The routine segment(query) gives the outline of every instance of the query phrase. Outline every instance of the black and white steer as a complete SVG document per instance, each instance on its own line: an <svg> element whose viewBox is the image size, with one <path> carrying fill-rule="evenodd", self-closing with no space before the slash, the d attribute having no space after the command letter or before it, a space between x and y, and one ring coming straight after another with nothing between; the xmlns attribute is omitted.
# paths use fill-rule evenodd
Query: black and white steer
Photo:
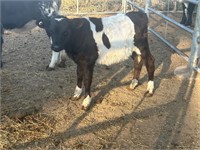
<svg viewBox="0 0 200 150"><path fill-rule="evenodd" d="M145 64L147 69L148 75L147 95L152 95L154 91L154 59L150 52L148 42L148 19L145 13L139 12L131 12L124 14L119 14L114 16L103 18L79 18L69 19L63 16L57 16L46 21L40 22L40 27L45 28L47 33L51 39L51 46L52 50L56 53L65 50L68 55L77 65L77 85L73 97L75 99L79 99L82 92L82 83L84 84L85 90L85 97L82 104L82 108L86 109L90 106L91 100L91 96L90 89L92 81L93 71L95 64L99 64L110 65L123 61L131 57L134 59L134 74L133 79L130 85L130 88L133 89L138 85L138 81L141 70L143 63Z"/></svg>
<svg viewBox="0 0 200 150"><path fill-rule="evenodd" d="M13 30L16 32L20 32L25 30L29 30L37 26L39 22L40 21L44 19L50 18L54 15L57 15L59 9L61 4L61 0L0 0L1 11L0 20L0 28L1 26L0 34L1 38L0 61L1 63L2 58L2 54L3 34L3 29L8 30Z"/></svg>
<svg viewBox="0 0 200 150"><path fill-rule="evenodd" d="M190 26L192 23L192 16L195 6L195 4L188 2L187 2L183 0L179 0L177 1L181 2L183 11L182 18L180 23L186 26Z"/></svg>

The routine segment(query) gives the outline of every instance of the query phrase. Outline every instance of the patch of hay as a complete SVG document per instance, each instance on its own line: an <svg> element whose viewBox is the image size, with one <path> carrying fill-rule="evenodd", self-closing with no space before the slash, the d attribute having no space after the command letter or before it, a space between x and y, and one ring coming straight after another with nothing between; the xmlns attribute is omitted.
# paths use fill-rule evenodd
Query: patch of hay
<svg viewBox="0 0 200 150"><path fill-rule="evenodd" d="M11 148L16 144L22 144L24 143L33 141L37 139L45 138L50 136L54 130L55 130L57 121L53 118L50 117L45 114L34 114L36 115L32 115L24 117L22 120L15 120L11 119L6 116L3 116L2 119L0 129L0 149L7 148Z"/></svg>

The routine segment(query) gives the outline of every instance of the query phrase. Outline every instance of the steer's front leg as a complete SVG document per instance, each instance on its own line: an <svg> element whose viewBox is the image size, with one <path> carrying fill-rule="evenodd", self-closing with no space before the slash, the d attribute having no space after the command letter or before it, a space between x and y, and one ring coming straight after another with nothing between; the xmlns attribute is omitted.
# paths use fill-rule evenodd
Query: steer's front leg
<svg viewBox="0 0 200 150"><path fill-rule="evenodd" d="M145 63L148 74L148 76L149 80L148 78L147 91L146 96L152 96L154 91L154 74L155 68L154 61L155 61L153 56L151 54L148 54L147 58L146 56L146 59Z"/></svg>
<svg viewBox="0 0 200 150"><path fill-rule="evenodd" d="M59 52L52 51L52 55L50 64L48 65L46 69L49 71L54 70L56 64L59 58Z"/></svg>
<svg viewBox="0 0 200 150"><path fill-rule="evenodd" d="M57 62L59 67L63 68L67 65L65 63L67 58L65 50L61 50L63 51L60 51L59 55L59 59L58 62Z"/></svg>
<svg viewBox="0 0 200 150"><path fill-rule="evenodd" d="M52 51L52 55L50 64L47 66L47 70L49 71L54 70L56 64L58 64L58 66L64 68L65 66L66 58L67 58L65 50L60 51L62 52L58 52Z"/></svg>
<svg viewBox="0 0 200 150"><path fill-rule="evenodd" d="M85 97L82 104L82 108L83 110L87 110L89 108L91 101L92 100L90 91L91 87L93 72L94 64L90 65L86 65L84 68L84 74L83 78L84 76L83 80L85 88Z"/></svg>
<svg viewBox="0 0 200 150"><path fill-rule="evenodd" d="M84 71L83 73L83 69L80 63L79 65L78 63L77 68L77 84L75 89L74 94L72 98L72 100L76 100L80 98L82 91L82 87L83 75Z"/></svg>

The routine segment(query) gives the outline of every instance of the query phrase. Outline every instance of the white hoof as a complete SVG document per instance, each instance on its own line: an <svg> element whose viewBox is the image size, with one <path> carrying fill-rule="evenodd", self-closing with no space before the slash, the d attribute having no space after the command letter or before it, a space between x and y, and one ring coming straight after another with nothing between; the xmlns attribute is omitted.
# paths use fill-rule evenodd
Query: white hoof
<svg viewBox="0 0 200 150"><path fill-rule="evenodd" d="M129 87L131 88L129 89L135 89L138 85L138 80L137 79L133 79Z"/></svg>
<svg viewBox="0 0 200 150"><path fill-rule="evenodd" d="M76 86L73 97L72 96L72 100L76 100L79 99L82 92L82 88L80 88L77 86Z"/></svg>
<svg viewBox="0 0 200 150"><path fill-rule="evenodd" d="M83 100L82 107L82 109L85 110L89 107L92 99L89 95Z"/></svg>
<svg viewBox="0 0 200 150"><path fill-rule="evenodd" d="M80 96L82 92L82 88L79 88L77 85L75 89L74 96L72 97L80 97Z"/></svg>
<svg viewBox="0 0 200 150"><path fill-rule="evenodd" d="M150 81L152 80L148 81L147 87L147 91L149 94L153 94L154 90L154 81Z"/></svg>

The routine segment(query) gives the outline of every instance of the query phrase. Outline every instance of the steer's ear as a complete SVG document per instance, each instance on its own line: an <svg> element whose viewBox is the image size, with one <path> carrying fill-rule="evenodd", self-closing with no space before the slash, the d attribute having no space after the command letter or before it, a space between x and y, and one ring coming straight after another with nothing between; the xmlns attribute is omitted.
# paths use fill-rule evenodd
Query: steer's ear
<svg viewBox="0 0 200 150"><path fill-rule="evenodd" d="M41 28L47 28L49 25L49 20L46 19L42 20L36 21L36 25L40 27Z"/></svg>
<svg viewBox="0 0 200 150"><path fill-rule="evenodd" d="M72 26L77 29L81 28L84 24L84 19L80 18L75 18L71 20Z"/></svg>

